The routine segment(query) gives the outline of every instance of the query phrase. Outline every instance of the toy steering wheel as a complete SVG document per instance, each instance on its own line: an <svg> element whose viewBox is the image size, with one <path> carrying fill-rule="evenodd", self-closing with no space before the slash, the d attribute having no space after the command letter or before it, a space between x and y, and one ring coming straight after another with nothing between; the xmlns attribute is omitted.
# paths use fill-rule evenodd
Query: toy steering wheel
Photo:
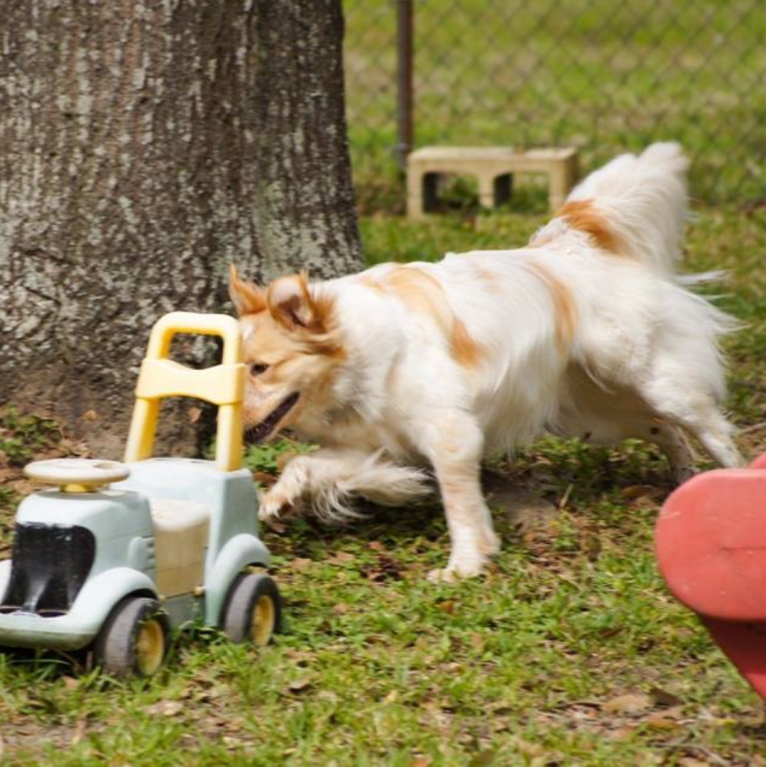
<svg viewBox="0 0 766 767"><path fill-rule="evenodd" d="M30 463L24 469L25 474L32 479L53 485L57 485L70 492L87 491L127 478L130 473L129 467L120 462L105 460L79 459L54 459Z"/></svg>

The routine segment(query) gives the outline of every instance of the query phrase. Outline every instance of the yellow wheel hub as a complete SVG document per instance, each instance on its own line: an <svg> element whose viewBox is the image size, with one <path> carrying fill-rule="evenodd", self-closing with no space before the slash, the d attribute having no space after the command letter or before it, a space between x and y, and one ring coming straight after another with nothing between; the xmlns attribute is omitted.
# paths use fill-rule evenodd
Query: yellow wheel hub
<svg viewBox="0 0 766 767"><path fill-rule="evenodd" d="M259 598L254 608L252 622L252 637L255 644L259 646L264 646L268 644L273 634L275 622L275 606L271 597L264 595Z"/></svg>
<svg viewBox="0 0 766 767"><path fill-rule="evenodd" d="M162 664L165 653L165 634L159 621L151 619L141 625L136 642L136 660L137 668L143 676L152 676Z"/></svg>

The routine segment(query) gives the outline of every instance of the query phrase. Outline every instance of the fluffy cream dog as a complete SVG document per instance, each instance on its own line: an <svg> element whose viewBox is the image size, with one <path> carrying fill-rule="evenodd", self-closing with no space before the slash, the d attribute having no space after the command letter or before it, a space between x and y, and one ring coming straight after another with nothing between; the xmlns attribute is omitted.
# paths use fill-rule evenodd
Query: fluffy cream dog
<svg viewBox="0 0 766 767"><path fill-rule="evenodd" d="M718 408L724 393L724 374L716 338L734 325L729 318L686 287L697 279L675 275L686 210L685 159L678 145L660 142L638 155L622 155L581 182L555 217L521 249L450 254L440 263L383 264L354 275L313 285L300 274L279 279L265 288L240 280L232 267L231 295L241 321L249 367L245 422L254 438L262 441L286 426L322 446L317 452L293 459L261 503L261 518L273 518L286 508L309 504L328 517L342 514L350 497L363 496L379 503L402 504L424 492L423 464L432 466L443 500L452 546L448 567L431 575L437 579L478 575L500 546L480 487L480 463L486 451L525 444L545 431L609 444L634 436L660 445L678 481L693 472L694 459L684 433L692 434L719 463L730 468L741 460L731 438L732 428Z"/></svg>

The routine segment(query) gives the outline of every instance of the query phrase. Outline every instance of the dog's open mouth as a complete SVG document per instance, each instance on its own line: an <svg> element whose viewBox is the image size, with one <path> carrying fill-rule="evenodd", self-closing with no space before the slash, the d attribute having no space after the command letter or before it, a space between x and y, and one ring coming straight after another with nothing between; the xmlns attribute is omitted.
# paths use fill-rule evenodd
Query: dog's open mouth
<svg viewBox="0 0 766 767"><path fill-rule="evenodd" d="M267 438L281 420L297 402L299 398L299 393L293 393L284 400L262 421L257 425L247 430L246 435L248 443L255 443L260 442Z"/></svg>

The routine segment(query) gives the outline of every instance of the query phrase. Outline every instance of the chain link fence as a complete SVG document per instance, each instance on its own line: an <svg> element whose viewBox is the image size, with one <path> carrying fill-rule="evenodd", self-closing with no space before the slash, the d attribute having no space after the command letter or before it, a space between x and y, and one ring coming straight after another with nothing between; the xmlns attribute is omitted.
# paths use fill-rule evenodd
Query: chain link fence
<svg viewBox="0 0 766 767"><path fill-rule="evenodd" d="M691 189L695 197L706 202L754 206L766 199L766 1L758 0L644 0L442 0L345 0L347 113L355 178L363 200L375 199L375 190L397 189L397 10L411 6L413 26L413 146L435 145L578 146L583 170L588 170L621 151L639 149L651 141L672 139L681 142L692 158Z"/></svg>

